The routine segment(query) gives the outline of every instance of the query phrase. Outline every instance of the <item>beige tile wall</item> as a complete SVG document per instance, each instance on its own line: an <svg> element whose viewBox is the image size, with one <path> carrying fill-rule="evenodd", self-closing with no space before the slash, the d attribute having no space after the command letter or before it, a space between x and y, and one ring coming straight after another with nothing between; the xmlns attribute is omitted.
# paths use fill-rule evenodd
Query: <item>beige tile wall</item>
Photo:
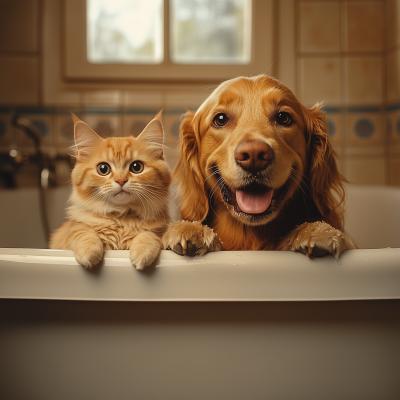
<svg viewBox="0 0 400 400"><path fill-rule="evenodd" d="M388 111L387 114L387 134L389 151L388 152L388 165L387 169L388 177L388 181L390 185L400 186L400 93L400 0L388 0L386 6L386 21L387 25L386 34L386 44L385 48L386 58L386 87Z"/></svg>
<svg viewBox="0 0 400 400"><path fill-rule="evenodd" d="M279 13L276 32L284 46L277 48L278 74L289 87L294 88L301 101L310 106L319 101L325 101L331 136L340 159L340 168L349 180L358 183L400 185L400 0L280 0L275 3ZM159 109L164 108L164 116L170 160L174 160L180 114L186 109L198 107L212 90L212 86L189 86L171 90L160 90L155 84L143 89L129 89L121 85L114 87L108 83L82 82L78 85L54 79L62 70L62 57L57 56L62 38L57 18L48 18L49 14L60 15L62 3L58 0L0 0L0 149L8 149L19 144L29 147L30 143L14 131L10 123L11 113L18 109L23 110L35 120L48 144L65 152L71 142L71 126L68 110L74 111L100 129L115 134L132 131L136 133Z"/></svg>
<svg viewBox="0 0 400 400"><path fill-rule="evenodd" d="M38 0L0 0L0 104L4 104L11 105L16 104L33 105L38 103L39 99L39 55L40 51L39 36L39 14L40 12Z"/></svg>
<svg viewBox="0 0 400 400"><path fill-rule="evenodd" d="M363 184L398 185L400 180L400 150L400 82L400 0L367 0L363 1L343 0L332 1L322 0L297 0L296 5L296 80L297 94L304 103L310 106L319 101L325 101L332 139L340 157L340 165L343 173L350 181Z"/></svg>

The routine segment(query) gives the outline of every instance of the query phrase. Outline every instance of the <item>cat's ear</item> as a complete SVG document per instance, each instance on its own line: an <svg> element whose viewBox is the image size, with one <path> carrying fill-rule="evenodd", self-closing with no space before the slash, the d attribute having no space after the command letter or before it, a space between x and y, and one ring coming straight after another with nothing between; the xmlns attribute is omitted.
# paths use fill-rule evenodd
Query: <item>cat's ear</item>
<svg viewBox="0 0 400 400"><path fill-rule="evenodd" d="M99 145L103 139L95 132L84 122L79 119L75 114L71 113L72 118L74 123L74 136L76 153L76 157L79 159L86 158L90 156L93 149Z"/></svg>
<svg viewBox="0 0 400 400"><path fill-rule="evenodd" d="M137 138L149 144L156 144L154 145L162 146L164 142L164 131L162 122L161 118L162 114L162 110L154 117L153 121L152 119Z"/></svg>

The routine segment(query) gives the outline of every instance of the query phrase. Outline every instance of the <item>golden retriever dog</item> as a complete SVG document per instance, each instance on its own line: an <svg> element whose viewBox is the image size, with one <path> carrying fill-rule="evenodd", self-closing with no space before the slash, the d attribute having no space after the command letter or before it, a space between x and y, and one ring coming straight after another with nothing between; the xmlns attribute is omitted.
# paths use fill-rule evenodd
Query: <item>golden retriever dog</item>
<svg viewBox="0 0 400 400"><path fill-rule="evenodd" d="M355 248L355 244L343 231L343 221L344 179L338 171L325 117L318 104L311 108L304 107L289 89L271 77L262 75L249 78L240 77L226 81L216 88L196 112L187 112L183 117L180 129L180 159L173 173L179 191L182 221L171 223L163 239L163 245L181 255L205 254L209 251L228 250L282 250L299 251L313 257L322 256L329 253L337 257L345 250Z"/></svg>

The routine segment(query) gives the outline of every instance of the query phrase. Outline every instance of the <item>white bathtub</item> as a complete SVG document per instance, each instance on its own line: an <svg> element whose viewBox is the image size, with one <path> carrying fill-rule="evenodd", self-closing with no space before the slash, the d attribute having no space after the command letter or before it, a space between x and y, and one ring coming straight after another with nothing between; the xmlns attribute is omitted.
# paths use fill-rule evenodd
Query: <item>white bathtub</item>
<svg viewBox="0 0 400 400"><path fill-rule="evenodd" d="M108 251L101 266L92 271L85 270L76 263L71 252L30 249L0 249L0 399L11 399L236 399L400 399L400 189L349 187L347 230L364 249L345 252L338 263L331 257L311 261L301 254L281 252L222 252L189 259L164 251L157 263L141 273L129 265L127 251ZM24 210L13 201L25 218L35 212L33 199L28 205L25 192ZM66 198L60 191L56 194L60 200ZM6 235L1 234L0 247ZM30 241L28 232L23 240Z"/></svg>

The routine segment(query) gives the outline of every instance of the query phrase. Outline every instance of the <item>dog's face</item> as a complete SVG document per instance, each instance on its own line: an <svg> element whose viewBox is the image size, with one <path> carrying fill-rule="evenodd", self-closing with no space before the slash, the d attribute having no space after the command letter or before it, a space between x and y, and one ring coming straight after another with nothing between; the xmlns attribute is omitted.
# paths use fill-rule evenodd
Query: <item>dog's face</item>
<svg viewBox="0 0 400 400"><path fill-rule="evenodd" d="M210 191L215 191L214 196L224 203L233 217L246 224L258 225L267 223L277 215L287 199L292 196L306 167L306 139L304 133L305 126L300 106L293 95L285 88L276 86L276 80L261 78L241 79L226 82L215 91L203 105L196 115L199 124L200 144L199 158L201 170Z"/></svg>
<svg viewBox="0 0 400 400"><path fill-rule="evenodd" d="M263 75L251 78L237 78L223 83L215 90L194 115L187 113L181 127L181 158L187 160L187 166L197 177L197 186L204 186L208 205L224 204L233 218L247 225L265 225L278 215L284 205L299 188L304 175L314 175L306 179L318 191L323 185L332 187L332 179L328 184L320 170L325 166L337 173L324 117L317 107L308 109L301 105L289 89L272 78ZM178 165L175 174L180 180L181 187L188 187L189 176L183 177L182 165ZM187 190L187 196L192 195Z"/></svg>

